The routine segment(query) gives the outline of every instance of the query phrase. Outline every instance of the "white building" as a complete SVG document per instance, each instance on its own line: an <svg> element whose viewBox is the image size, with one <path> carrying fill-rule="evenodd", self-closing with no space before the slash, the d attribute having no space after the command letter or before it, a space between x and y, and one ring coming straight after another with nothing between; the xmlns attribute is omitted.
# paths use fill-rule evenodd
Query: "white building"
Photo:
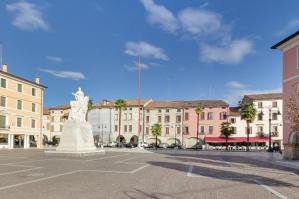
<svg viewBox="0 0 299 199"><path fill-rule="evenodd" d="M254 121L250 125L250 137L263 138L269 138L269 119L271 119L271 136L272 144L278 145L281 147L283 147L282 143L283 135L282 109L283 104L282 97L282 93L270 93L266 94L245 95L242 101L251 102L254 104L257 111L257 115ZM230 113L229 120L234 128L235 134L231 137L246 137L247 128L246 121L242 120L239 112L238 107L230 107ZM268 145L268 141L266 141L265 144Z"/></svg>
<svg viewBox="0 0 299 199"><path fill-rule="evenodd" d="M64 105L53 107L46 109L46 110L43 116L43 126L42 131L45 138L46 135L46 139L49 141L53 141L53 138L59 140L62 132L63 130L63 125L66 120L67 120L70 109L70 105L69 104L65 104L67 105Z"/></svg>

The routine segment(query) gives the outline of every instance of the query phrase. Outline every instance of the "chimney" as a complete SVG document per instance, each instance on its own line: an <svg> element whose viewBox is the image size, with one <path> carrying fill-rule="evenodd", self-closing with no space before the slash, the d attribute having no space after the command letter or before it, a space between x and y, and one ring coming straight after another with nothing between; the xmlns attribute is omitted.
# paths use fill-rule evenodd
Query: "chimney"
<svg viewBox="0 0 299 199"><path fill-rule="evenodd" d="M2 70L3 72L7 72L7 64L3 64L2 66Z"/></svg>
<svg viewBox="0 0 299 199"><path fill-rule="evenodd" d="M36 77L35 79L35 83L38 84L40 84L40 77Z"/></svg>

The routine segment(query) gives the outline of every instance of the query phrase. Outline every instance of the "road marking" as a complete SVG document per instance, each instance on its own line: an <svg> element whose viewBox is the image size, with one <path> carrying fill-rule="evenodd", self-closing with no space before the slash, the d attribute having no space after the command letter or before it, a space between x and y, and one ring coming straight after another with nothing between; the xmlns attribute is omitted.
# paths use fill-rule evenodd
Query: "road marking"
<svg viewBox="0 0 299 199"><path fill-rule="evenodd" d="M193 171L193 167L191 164L188 169L187 176L190 177L194 177L192 171Z"/></svg>
<svg viewBox="0 0 299 199"><path fill-rule="evenodd" d="M124 164L146 164L144 163L138 163L134 162L136 163L132 162L134 163L130 162L126 162L128 161L141 158L149 156L147 155L141 155L143 156L132 157L127 159L114 162L114 163L121 164L119 163Z"/></svg>
<svg viewBox="0 0 299 199"><path fill-rule="evenodd" d="M142 166L134 170L129 172L130 173L135 173L142 170L143 169L149 166L150 165L146 165Z"/></svg>
<svg viewBox="0 0 299 199"><path fill-rule="evenodd" d="M43 167L36 167L34 168L26 169L15 171L10 172L0 173L0 176L14 174L28 171L40 169Z"/></svg>
<svg viewBox="0 0 299 199"><path fill-rule="evenodd" d="M24 185L31 184L33 183L42 181L50 179L59 177L68 175L73 174L78 172L78 170L74 171L73 171L60 174L47 177L43 178L39 178L39 179L32 180L25 182L14 184L6 186L0 187L0 191L13 188L16 187L22 186Z"/></svg>
<svg viewBox="0 0 299 199"><path fill-rule="evenodd" d="M118 157L128 156L130 154L119 154L121 155L116 155L112 156L104 157L93 159L85 160L86 162L98 160L108 159Z"/></svg>
<svg viewBox="0 0 299 199"><path fill-rule="evenodd" d="M289 198L276 191L270 187L266 185L265 185L261 182L258 180L254 180L255 182L267 190L271 193L275 195L281 199L289 199Z"/></svg>

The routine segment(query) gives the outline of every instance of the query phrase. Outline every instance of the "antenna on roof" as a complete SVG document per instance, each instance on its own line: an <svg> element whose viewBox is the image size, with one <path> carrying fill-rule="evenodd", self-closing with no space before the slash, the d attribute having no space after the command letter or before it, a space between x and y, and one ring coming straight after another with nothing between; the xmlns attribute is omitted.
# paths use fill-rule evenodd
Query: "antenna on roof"
<svg viewBox="0 0 299 199"><path fill-rule="evenodd" d="M3 44L0 40L0 62L2 68L3 62Z"/></svg>

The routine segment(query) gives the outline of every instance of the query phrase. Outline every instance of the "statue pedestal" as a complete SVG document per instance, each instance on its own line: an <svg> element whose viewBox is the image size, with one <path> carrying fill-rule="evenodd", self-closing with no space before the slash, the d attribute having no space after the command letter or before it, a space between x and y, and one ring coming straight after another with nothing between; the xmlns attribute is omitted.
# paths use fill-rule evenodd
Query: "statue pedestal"
<svg viewBox="0 0 299 199"><path fill-rule="evenodd" d="M55 151L46 151L44 152L48 155L71 156L87 156L103 154L106 152L102 149L97 149L94 144L94 141L91 124L85 121L71 120L69 120L64 123L64 126L59 145Z"/></svg>

